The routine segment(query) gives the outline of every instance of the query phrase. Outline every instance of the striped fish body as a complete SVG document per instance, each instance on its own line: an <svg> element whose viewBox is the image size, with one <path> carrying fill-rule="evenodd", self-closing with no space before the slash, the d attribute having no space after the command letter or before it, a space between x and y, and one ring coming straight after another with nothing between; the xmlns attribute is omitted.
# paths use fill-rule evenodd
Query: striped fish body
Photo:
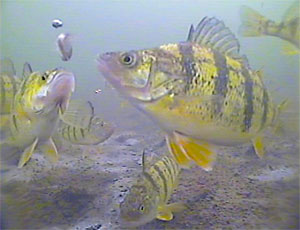
<svg viewBox="0 0 300 230"><path fill-rule="evenodd" d="M90 121L90 124L85 128L78 127L70 125L67 124L63 122L60 124L59 131L58 131L61 137L65 140L74 144L83 145L96 145L103 142L109 138L113 133L114 129L112 124L108 122L106 122L100 118L96 116L93 116Z"/></svg>
<svg viewBox="0 0 300 230"><path fill-rule="evenodd" d="M109 82L123 95L127 98L139 109L160 125L165 132L169 149L179 164L187 167L192 160L206 170L211 170L216 157L215 150L215 145L234 145L252 141L257 155L261 157L264 153L261 134L268 127L274 124L283 105L275 107L262 81L261 73L250 68L246 57L239 54L239 43L232 32L219 19L206 17L195 27L191 26L188 35L187 41L176 44L168 44L152 49L136 51L108 53L101 55L98 59L100 71Z"/></svg>
<svg viewBox="0 0 300 230"><path fill-rule="evenodd" d="M15 76L10 76L5 74L1 74L0 77L0 101L1 105L0 110L0 114L9 114L11 111L11 106L14 99L14 97L19 87L20 83L20 79L13 77Z"/></svg>
<svg viewBox="0 0 300 230"><path fill-rule="evenodd" d="M173 204L166 204L170 198L177 183L180 171L180 167L172 157L164 156L148 169L143 171L142 177L141 175L135 184L130 188L129 192L120 206L121 210L121 217L125 224L132 226L136 226L144 224L156 218L167 221L173 218L172 210L173 212L179 205L175 203Z"/></svg>
<svg viewBox="0 0 300 230"><path fill-rule="evenodd" d="M145 184L151 185L151 189L154 189L159 195L159 206L162 206L166 205L171 196L176 185L177 185L179 173L180 173L180 169L179 165L175 162L173 158L165 156L161 159L161 160L157 161L149 170L144 172L144 180L145 180L149 181Z"/></svg>
<svg viewBox="0 0 300 230"><path fill-rule="evenodd" d="M166 131L175 130L197 139L211 142L215 144L228 145L238 144L248 141L272 124L276 116L276 108L272 102L270 96L263 83L262 78L259 72L253 71L241 60L236 60L217 51L199 45L195 43L181 43L161 46L159 51L160 57L153 53L153 57L159 60L167 59L172 61L178 69L174 70L174 64L169 66L169 71L179 72L183 70L180 74L185 77L179 81L184 82L184 87L180 84L175 83L169 94L152 103L142 104L142 109L157 121Z"/></svg>

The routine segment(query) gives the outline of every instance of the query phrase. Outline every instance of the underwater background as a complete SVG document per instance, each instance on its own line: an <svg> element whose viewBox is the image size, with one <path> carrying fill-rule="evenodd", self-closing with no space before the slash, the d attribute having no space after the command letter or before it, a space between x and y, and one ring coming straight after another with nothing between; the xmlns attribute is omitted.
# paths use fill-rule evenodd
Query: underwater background
<svg viewBox="0 0 300 230"><path fill-rule="evenodd" d="M61 66L74 73L76 77L76 90L72 97L89 100L93 103L96 113L115 124L115 134L105 142L97 146L80 147L64 143L60 152L61 160L56 164L52 164L43 158L42 154L35 154L29 163L23 169L13 169L6 173L1 185L1 229L119 229L118 214L118 205L134 179L141 171L141 157L143 149L152 148L162 153L167 151L160 128L145 116L123 100L118 93L105 83L96 66L97 54L112 51L132 50L156 47L162 44L173 43L186 40L190 25L198 23L205 16L216 17L224 22L238 38L241 46L241 53L247 55L252 69L263 70L265 86L270 90L273 100L278 103L285 99L289 99L289 107L282 116L285 131L280 136L268 133L266 139L266 157L258 160L249 144L236 147L221 147L218 153L218 159L214 169L210 172L206 172L197 167L183 171L179 185L171 199L189 204L189 209L176 215L173 221L167 222L155 220L138 228L143 229L299 229L299 55L285 55L282 51L285 41L274 37L244 38L237 33L240 25L240 6L245 5L255 9L268 18L280 22L284 13L293 1L250 0L246 1L228 1L176 0L156 1L152 0L112 1L107 0L91 1L25 1L1 0L1 11L0 46L1 58L11 58L15 64L17 75L21 75L24 62L29 62L34 70L42 71ZM58 33L66 32L73 35L73 56L69 62L62 62L55 43ZM64 26L56 29L51 26L52 20L56 18L62 19ZM101 93L95 94L97 88L103 89Z"/></svg>

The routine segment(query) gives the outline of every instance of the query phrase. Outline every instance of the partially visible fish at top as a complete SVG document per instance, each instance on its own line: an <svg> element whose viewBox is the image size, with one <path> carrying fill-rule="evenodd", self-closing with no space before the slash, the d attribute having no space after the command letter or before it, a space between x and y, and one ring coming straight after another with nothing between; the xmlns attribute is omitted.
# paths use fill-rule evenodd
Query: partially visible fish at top
<svg viewBox="0 0 300 230"><path fill-rule="evenodd" d="M299 26L300 22L299 7L299 0L296 0L288 9L285 13L283 18L280 23L275 22L265 17L258 12L246 6L241 6L241 14L242 24L240 27L240 34L246 37L273 36L280 38L288 42L290 42L284 46L284 53L288 55L292 55L299 54L300 50L300 36L299 32L300 30Z"/></svg>
<svg viewBox="0 0 300 230"><path fill-rule="evenodd" d="M70 34L66 33L62 33L58 35L57 40L57 46L60 52L62 61L69 61L71 59L73 51L72 44L71 45L72 36Z"/></svg>
<svg viewBox="0 0 300 230"><path fill-rule="evenodd" d="M146 224L156 218L165 221L169 221L173 219L173 212L181 212L185 207L185 205L178 203L167 204L172 194L178 183L181 168L171 156L166 155L152 163L148 160L151 153L143 151L143 171L139 176L137 180L129 190L129 191L120 205L120 215L123 226L134 227Z"/></svg>
<svg viewBox="0 0 300 230"><path fill-rule="evenodd" d="M63 24L62 20L58 19L54 19L52 22L52 26L57 29L58 28L62 27L63 25Z"/></svg>
<svg viewBox="0 0 300 230"><path fill-rule="evenodd" d="M264 156L263 133L268 127L276 126L280 112L286 106L286 100L277 106L273 103L270 95L263 82L262 73L251 69L246 57L239 53L240 46L238 41L228 27L221 21L216 18L205 17L196 28L192 25L189 31L187 41L174 44L161 45L157 48L123 52L109 52L98 56L98 68L102 74L122 96L126 98L135 106L155 122L165 131L168 148L181 166L189 167L193 161L207 171L212 170L213 164L216 158L216 149L218 145L236 146L243 143L252 142L256 153L260 158Z"/></svg>
<svg viewBox="0 0 300 230"><path fill-rule="evenodd" d="M51 137L56 128L59 117L63 115L68 107L70 97L75 88L75 78L73 73L59 69L55 69L42 73L38 72L34 72L22 80L19 88L14 98L13 105L11 110L9 128L10 126L11 135L9 136L0 143L1 155L1 167L5 164L14 164L18 157L18 168L23 167L26 162L30 159L37 146L54 162L58 159L58 155L56 147ZM21 157L17 154L22 151Z"/></svg>
<svg viewBox="0 0 300 230"><path fill-rule="evenodd" d="M92 116L94 117L91 117L90 123L86 128L82 128L77 126L68 125L68 124L62 122L58 130L58 132L63 139L73 144L80 145L96 145L103 142L109 138L113 133L114 132L114 128L113 124L107 121L105 121L101 118L97 116Z"/></svg>

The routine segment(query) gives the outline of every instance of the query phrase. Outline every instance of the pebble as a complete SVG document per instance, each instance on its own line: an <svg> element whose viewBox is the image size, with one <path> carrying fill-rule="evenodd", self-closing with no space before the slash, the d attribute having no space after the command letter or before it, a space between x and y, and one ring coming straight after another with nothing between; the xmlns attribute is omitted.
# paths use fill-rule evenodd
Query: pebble
<svg viewBox="0 0 300 230"><path fill-rule="evenodd" d="M127 139L124 143L124 145L128 146L132 146L137 144L138 142L139 144L139 141L135 139L131 138L129 139Z"/></svg>

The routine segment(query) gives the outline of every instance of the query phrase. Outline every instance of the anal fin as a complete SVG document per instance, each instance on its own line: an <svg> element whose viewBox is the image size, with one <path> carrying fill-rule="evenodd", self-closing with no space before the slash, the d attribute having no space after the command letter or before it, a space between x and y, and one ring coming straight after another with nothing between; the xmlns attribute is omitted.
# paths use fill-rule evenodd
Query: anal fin
<svg viewBox="0 0 300 230"><path fill-rule="evenodd" d="M41 144L40 148L50 160L51 162L56 163L59 158L57 149L54 142L53 141L51 137L49 140L42 145Z"/></svg>
<svg viewBox="0 0 300 230"><path fill-rule="evenodd" d="M18 168L22 168L28 161L31 157L33 153L33 152L35 149L38 142L38 138L36 138L32 144L26 148L25 149L22 154L18 164Z"/></svg>
<svg viewBox="0 0 300 230"><path fill-rule="evenodd" d="M261 136L257 136L259 137L254 137L256 138L252 139L252 143L254 147L256 153L259 158L261 158L264 156L265 150L264 152L263 138Z"/></svg>

